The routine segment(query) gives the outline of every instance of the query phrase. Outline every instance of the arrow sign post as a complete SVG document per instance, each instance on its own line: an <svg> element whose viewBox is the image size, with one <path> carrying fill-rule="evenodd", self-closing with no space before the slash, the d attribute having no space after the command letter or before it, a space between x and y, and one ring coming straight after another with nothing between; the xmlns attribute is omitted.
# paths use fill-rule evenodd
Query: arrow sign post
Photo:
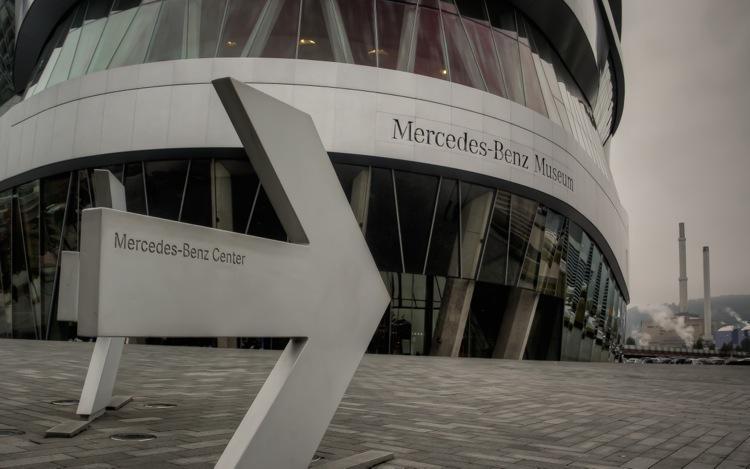
<svg viewBox="0 0 750 469"><path fill-rule="evenodd" d="M282 242L104 208L83 211L81 236L78 327L80 335L104 337L214 337L237 336L292 337L217 463L217 468L305 468L309 464L362 357L390 298L310 116L249 86L228 78L212 82L291 242Z"/></svg>

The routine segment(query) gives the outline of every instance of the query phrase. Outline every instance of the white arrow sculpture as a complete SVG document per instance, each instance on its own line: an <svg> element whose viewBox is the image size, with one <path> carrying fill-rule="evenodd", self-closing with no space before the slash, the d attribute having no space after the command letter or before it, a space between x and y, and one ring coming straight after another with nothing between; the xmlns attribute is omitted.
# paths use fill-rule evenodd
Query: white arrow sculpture
<svg viewBox="0 0 750 469"><path fill-rule="evenodd" d="M310 116L249 86L225 77L213 82L230 119L291 242L287 243L103 208L88 209L83 212L79 288L79 335L105 337L215 337L238 336L292 337L219 460L217 468L305 468L309 464L362 357L390 298Z"/></svg>

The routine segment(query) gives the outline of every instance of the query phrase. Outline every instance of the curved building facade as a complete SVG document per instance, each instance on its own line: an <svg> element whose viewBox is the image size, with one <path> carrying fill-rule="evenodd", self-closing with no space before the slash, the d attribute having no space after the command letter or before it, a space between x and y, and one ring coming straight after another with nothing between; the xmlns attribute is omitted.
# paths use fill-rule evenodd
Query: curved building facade
<svg viewBox="0 0 750 469"><path fill-rule="evenodd" d="M213 78L231 76L311 114L393 299L368 349L374 353L607 361L618 355L627 301L628 223L609 168L609 142L622 115L624 87L619 41L619 2L600 0L558 0L543 2L497 0L29 0L0 2L15 22L15 36L0 44L0 80L13 95L0 112L0 337L68 340L76 337L76 325L55 319L60 251L78 249L80 211L95 204L89 179L94 168L108 168L124 183L129 211L282 240L287 238L210 83ZM230 338L217 340L224 346L276 346L280 341Z"/></svg>

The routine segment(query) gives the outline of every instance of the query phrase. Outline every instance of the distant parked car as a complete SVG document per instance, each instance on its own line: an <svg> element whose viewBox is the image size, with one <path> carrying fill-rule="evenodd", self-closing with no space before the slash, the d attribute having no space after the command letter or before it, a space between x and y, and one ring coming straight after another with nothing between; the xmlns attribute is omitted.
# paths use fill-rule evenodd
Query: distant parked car
<svg viewBox="0 0 750 469"><path fill-rule="evenodd" d="M692 364L693 365L702 365L704 364L702 360L704 359L696 358L690 358L689 360L688 358L688 363Z"/></svg>
<svg viewBox="0 0 750 469"><path fill-rule="evenodd" d="M642 363L652 364L656 364L660 363L660 360L658 358L652 357L645 357L647 358L643 358Z"/></svg>
<svg viewBox="0 0 750 469"><path fill-rule="evenodd" d="M626 363L631 364L642 364L643 362L643 361L637 358L630 358L626 360Z"/></svg>
<svg viewBox="0 0 750 469"><path fill-rule="evenodd" d="M726 365L745 366L750 366L750 358L737 359L735 358L729 358L725 363Z"/></svg>
<svg viewBox="0 0 750 469"><path fill-rule="evenodd" d="M691 362L689 358L681 357L674 359L673 363L678 364L690 364Z"/></svg>
<svg viewBox="0 0 750 469"><path fill-rule="evenodd" d="M712 357L708 358L703 358L704 364L713 365L722 365L726 362L723 358L719 357Z"/></svg>

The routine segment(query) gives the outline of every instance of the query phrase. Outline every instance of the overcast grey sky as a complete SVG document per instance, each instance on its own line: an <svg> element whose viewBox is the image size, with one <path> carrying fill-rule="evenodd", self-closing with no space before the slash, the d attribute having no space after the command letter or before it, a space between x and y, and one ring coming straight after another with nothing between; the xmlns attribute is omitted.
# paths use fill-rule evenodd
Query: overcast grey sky
<svg viewBox="0 0 750 469"><path fill-rule="evenodd" d="M688 285L689 298L702 298L703 286L700 248L704 245L710 245L712 294L750 294L750 0L624 0L623 5L623 49L626 83L624 116L611 147L612 168L621 199L630 217L630 282L631 304L677 302L677 222L686 221Z"/></svg>

